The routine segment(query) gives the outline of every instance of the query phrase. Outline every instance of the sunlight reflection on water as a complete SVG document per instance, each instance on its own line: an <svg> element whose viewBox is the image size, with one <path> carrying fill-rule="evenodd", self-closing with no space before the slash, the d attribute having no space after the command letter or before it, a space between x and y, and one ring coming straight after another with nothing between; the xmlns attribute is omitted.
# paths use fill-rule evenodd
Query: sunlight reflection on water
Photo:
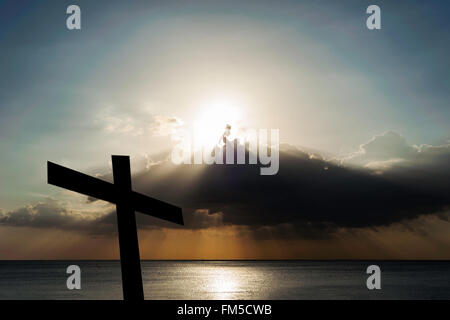
<svg viewBox="0 0 450 320"><path fill-rule="evenodd" d="M198 263L194 262L189 264L183 263L183 265L175 264L169 266L165 271L166 275L163 281L159 281L153 276L146 277L148 267L144 273L144 289L146 293L146 297L158 299L162 298L161 295L175 299L251 299L255 292L259 292L258 297L261 298L261 288L267 281L271 274L265 274L260 270L241 265L225 266L220 262L202 262Z"/></svg>
<svg viewBox="0 0 450 320"><path fill-rule="evenodd" d="M243 278L239 276L240 271L235 270L225 270L223 268L216 270L208 270L207 274L204 274L208 277L204 287L205 291L209 292L214 295L215 295L214 299L233 299L235 294L236 294L243 290L240 284L241 279Z"/></svg>

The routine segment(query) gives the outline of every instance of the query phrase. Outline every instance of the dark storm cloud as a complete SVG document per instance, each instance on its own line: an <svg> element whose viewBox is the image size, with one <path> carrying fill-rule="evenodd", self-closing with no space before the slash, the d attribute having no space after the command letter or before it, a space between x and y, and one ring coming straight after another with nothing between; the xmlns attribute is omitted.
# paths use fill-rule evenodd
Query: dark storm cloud
<svg viewBox="0 0 450 320"><path fill-rule="evenodd" d="M174 165L169 160L157 162L133 176L133 190L182 207L186 228L196 229L228 225L241 226L252 229L258 237L287 237L300 235L304 237L322 237L332 233L339 228L361 228L382 226L413 219L423 215L435 214L439 217L450 205L449 170L445 159L449 159L449 149L444 146L437 147L425 146L410 148L405 145L403 151L392 148L394 152L401 152L408 160L384 169L382 172L362 167L348 167L332 161L327 161L288 145L282 145L280 149L280 169L277 175L261 176L258 165ZM54 201L48 201L0 215L0 224L7 225L70 229L93 233L108 234L115 230L116 216L114 210L102 215L75 214ZM181 228L167 222L140 214L136 214L139 227L154 228L162 227ZM397 137L389 135L381 139L389 145L394 141L401 141ZM373 150L384 150L379 141L368 143L377 147ZM391 155L386 154L384 159L375 154L375 160L388 160ZM106 181L112 179L105 176Z"/></svg>
<svg viewBox="0 0 450 320"><path fill-rule="evenodd" d="M425 161L418 161L416 167L410 162L403 166L392 167L382 173L364 168L347 167L313 157L306 153L286 145L280 152L280 169L277 175L269 176L259 176L259 167L250 165L231 166L223 165L202 166L190 165L174 166L168 162L153 166L150 170L140 173L133 178L134 189L165 201L169 201L184 208L186 227L197 228L194 211L199 208L208 208L210 212L221 212L223 224L242 225L256 228L286 224L295 226L297 230L332 230L337 227L369 227L385 225L426 214L440 213L450 204L450 194L448 186L449 169L442 159L449 156L448 149L442 148L433 156L428 154Z"/></svg>

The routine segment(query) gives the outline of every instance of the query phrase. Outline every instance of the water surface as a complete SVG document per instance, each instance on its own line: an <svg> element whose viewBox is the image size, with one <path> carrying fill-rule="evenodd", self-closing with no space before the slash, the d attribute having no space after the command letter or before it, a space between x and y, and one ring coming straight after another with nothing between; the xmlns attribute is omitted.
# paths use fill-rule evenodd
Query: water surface
<svg viewBox="0 0 450 320"><path fill-rule="evenodd" d="M142 261L143 282L146 299L450 299L450 261L433 262L429 261L376 261L211 261ZM121 277L119 261L0 261L0 299L122 299ZM372 264L380 265L382 273L382 289L369 291L366 286L366 267ZM81 282L82 290L68 290L66 286L66 267L72 264L79 265L82 271Z"/></svg>

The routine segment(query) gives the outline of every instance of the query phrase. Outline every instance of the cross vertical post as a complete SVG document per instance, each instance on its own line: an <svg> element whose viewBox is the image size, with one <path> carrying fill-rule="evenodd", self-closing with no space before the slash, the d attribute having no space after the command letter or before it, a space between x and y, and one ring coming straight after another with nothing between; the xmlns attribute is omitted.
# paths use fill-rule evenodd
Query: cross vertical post
<svg viewBox="0 0 450 320"><path fill-rule="evenodd" d="M60 187L98 199L116 204L118 227L123 293L124 301L142 301L144 298L136 222L135 211L178 224L184 225L182 209L176 206L142 194L132 191L131 180L130 160L129 156L122 156L112 155L114 184L110 183L70 169L51 162L47 161L48 183Z"/></svg>
<svg viewBox="0 0 450 320"><path fill-rule="evenodd" d="M144 296L141 271L139 247L134 208L130 206L132 189L131 186L131 179L130 160L128 156L112 156L112 161L114 184L117 189L117 201L116 206L118 226L121 268L123 285L123 294L124 300L133 301L140 301L144 300Z"/></svg>

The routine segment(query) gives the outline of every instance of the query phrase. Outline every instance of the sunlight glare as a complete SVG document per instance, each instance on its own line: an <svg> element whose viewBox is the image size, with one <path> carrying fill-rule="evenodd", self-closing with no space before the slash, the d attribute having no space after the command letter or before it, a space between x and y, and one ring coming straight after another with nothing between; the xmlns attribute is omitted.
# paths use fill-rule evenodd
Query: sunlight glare
<svg viewBox="0 0 450 320"><path fill-rule="evenodd" d="M205 104L202 112L194 123L194 141L195 149L206 148L211 148L220 143L223 134L227 125L231 125L231 133L230 138L232 138L233 134L239 126L242 118L242 113L241 109L235 102L226 100L216 100Z"/></svg>

